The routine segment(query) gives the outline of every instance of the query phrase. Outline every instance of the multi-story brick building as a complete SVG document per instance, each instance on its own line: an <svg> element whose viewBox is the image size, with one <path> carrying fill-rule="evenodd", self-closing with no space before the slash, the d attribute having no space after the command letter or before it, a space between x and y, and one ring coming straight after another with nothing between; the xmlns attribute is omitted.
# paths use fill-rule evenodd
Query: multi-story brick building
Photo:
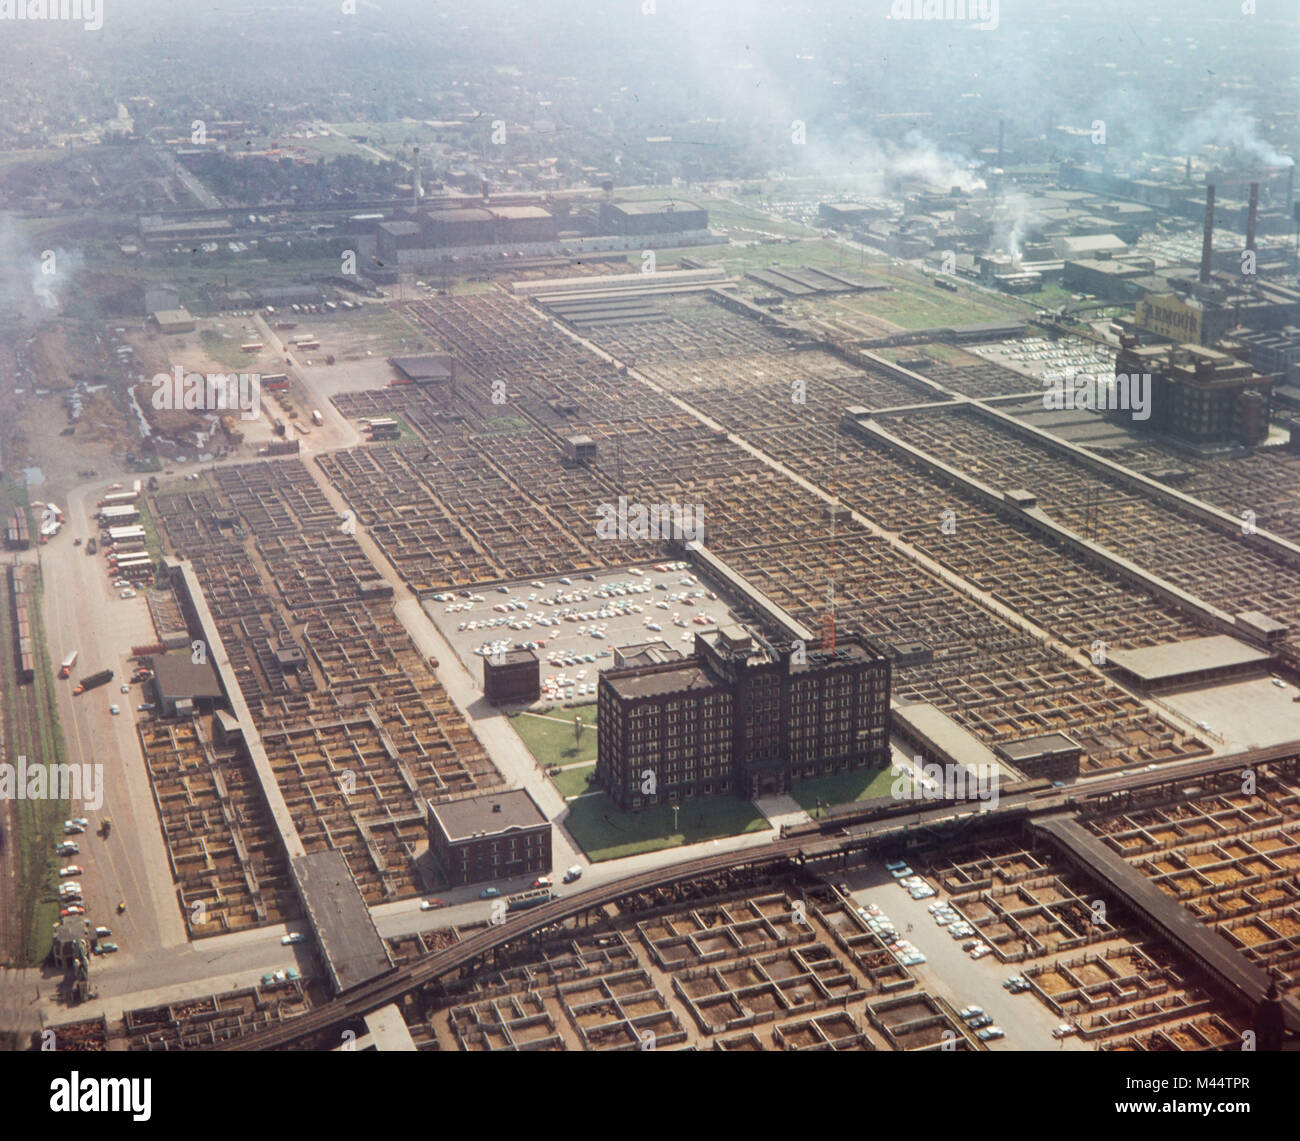
<svg viewBox="0 0 1300 1141"><path fill-rule="evenodd" d="M741 626L696 635L694 654L682 661L602 672L599 687L597 776L620 810L719 794L755 796L788 791L792 781L860 767L883 767L888 761L889 705L889 661L856 639L843 639L834 652L781 650L760 644Z"/></svg>
<svg viewBox="0 0 1300 1141"><path fill-rule="evenodd" d="M450 885L457 886L480 882L543 874L552 870L552 832L550 822L525 789L488 794L440 804L429 803L428 829L431 854Z"/></svg>
<svg viewBox="0 0 1300 1141"><path fill-rule="evenodd" d="M1151 375L1151 406L1149 420L1133 420L1135 426L1174 437L1191 445L1259 444L1267 437L1273 384L1271 377L1258 374L1250 365L1220 351L1193 344L1174 345L1127 346L1118 353L1115 369L1117 375L1134 376Z"/></svg>

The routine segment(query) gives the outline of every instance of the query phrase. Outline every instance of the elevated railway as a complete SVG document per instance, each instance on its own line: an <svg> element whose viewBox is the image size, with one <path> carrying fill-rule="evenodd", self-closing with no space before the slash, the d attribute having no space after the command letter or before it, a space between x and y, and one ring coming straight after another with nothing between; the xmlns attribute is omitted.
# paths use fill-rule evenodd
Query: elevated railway
<svg viewBox="0 0 1300 1141"><path fill-rule="evenodd" d="M983 812L969 802L948 802L918 811L916 803L893 802L889 811L865 820L866 811L828 818L778 836L769 846L708 855L640 873L541 905L514 919L486 928L451 946L389 972L271 1029L211 1047L229 1050L273 1050L353 1021L544 927L571 919L625 897L724 871L763 868L814 869L828 861L842 861L854 851L900 843L904 838L947 827L969 827L974 819L989 825L1010 819L1070 814L1085 806L1095 811L1122 810L1123 804L1110 801L1145 792L1158 794L1162 785L1185 788L1200 779L1297 757L1297 747L1277 746L1179 764L1175 771L1146 770L1090 780L1071 789L1041 789L1039 781L1001 798L996 807ZM1258 969L1226 971L1217 953L1211 963L1196 962L1240 1001L1253 1006L1262 996ZM1283 1001L1287 1027L1300 1034L1300 1003L1289 997ZM1133 910L1139 918L1145 914L1139 906Z"/></svg>

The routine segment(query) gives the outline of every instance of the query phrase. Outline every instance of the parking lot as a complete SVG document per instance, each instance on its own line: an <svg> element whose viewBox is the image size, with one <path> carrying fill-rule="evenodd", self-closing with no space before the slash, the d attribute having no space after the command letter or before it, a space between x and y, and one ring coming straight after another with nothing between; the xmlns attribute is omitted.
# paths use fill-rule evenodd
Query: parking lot
<svg viewBox="0 0 1300 1141"><path fill-rule="evenodd" d="M735 615L708 585L699 581L686 562L673 562L631 567L615 572L562 577L435 595L424 607L472 675L482 682L481 660L494 652L517 648L535 649L541 663L542 705L591 702L596 693L597 674L614 665L614 648L659 640L683 654L690 654L696 634L736 620Z"/></svg>
<svg viewBox="0 0 1300 1141"><path fill-rule="evenodd" d="M883 922L893 928L904 941L902 960L927 992L945 998L958 1012L977 1005L993 1020L983 1025L1000 1027L1006 1036L987 1041L990 1050L1056 1049L1077 1050L1089 1048L1075 1036L1055 1040L1051 1032L1060 1020L1025 993L1014 993L1002 983L1019 973L1019 968L1002 963L995 953L976 951L983 941L974 930L967 931L940 911L948 896L938 887L933 876L921 877L931 894L912 893L893 873L910 869L871 867L851 870L845 877L851 889L852 900L869 913L873 930Z"/></svg>

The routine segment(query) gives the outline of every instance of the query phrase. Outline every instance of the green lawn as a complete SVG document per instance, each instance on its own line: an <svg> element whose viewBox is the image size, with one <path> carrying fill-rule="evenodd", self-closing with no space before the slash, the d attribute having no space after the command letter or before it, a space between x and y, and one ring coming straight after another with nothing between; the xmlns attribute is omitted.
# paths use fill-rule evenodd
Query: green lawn
<svg viewBox="0 0 1300 1141"><path fill-rule="evenodd" d="M767 821L750 802L723 796L694 800L681 805L676 832L674 831L672 806L662 805L632 813L621 813L614 810L607 795L601 793L571 802L564 826L593 863L745 833L769 829Z"/></svg>
<svg viewBox="0 0 1300 1141"><path fill-rule="evenodd" d="M883 770L863 769L795 782L791 795L805 810L811 812L817 808L819 799L825 806L853 802L889 795L896 776L891 767Z"/></svg>
<svg viewBox="0 0 1300 1141"><path fill-rule="evenodd" d="M597 745L596 720L596 704L554 710L545 717L523 713L511 716L512 726L542 766L564 765L582 761L595 762ZM575 746L574 717L581 715L584 726L580 744ZM564 795L577 795L575 791Z"/></svg>
<svg viewBox="0 0 1300 1141"><path fill-rule="evenodd" d="M559 774L551 777L553 783L563 796L567 799L598 791L600 787L596 781L596 765L591 764L563 769Z"/></svg>

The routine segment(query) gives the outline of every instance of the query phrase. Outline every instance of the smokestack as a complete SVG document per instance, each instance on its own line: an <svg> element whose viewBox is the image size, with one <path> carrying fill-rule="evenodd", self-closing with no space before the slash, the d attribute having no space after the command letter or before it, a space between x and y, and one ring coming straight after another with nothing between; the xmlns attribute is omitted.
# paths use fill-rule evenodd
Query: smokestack
<svg viewBox="0 0 1300 1141"><path fill-rule="evenodd" d="M1004 142L1005 120L1000 117L999 124L997 162L999 169L1003 167Z"/></svg>
<svg viewBox="0 0 1300 1141"><path fill-rule="evenodd" d="M1250 182L1249 205L1246 236L1246 248L1252 251L1256 250L1256 225L1259 194L1259 182Z"/></svg>
<svg viewBox="0 0 1300 1141"><path fill-rule="evenodd" d="M1286 200L1287 208L1294 202L1294 181L1295 167L1294 162L1288 169L1287 181Z"/></svg>
<svg viewBox="0 0 1300 1141"><path fill-rule="evenodd" d="M1192 158L1189 154L1186 159L1185 168L1185 181L1190 183L1192 180Z"/></svg>
<svg viewBox="0 0 1300 1141"><path fill-rule="evenodd" d="M1208 284L1210 280L1212 253L1212 244L1214 221L1215 185L1211 183L1207 186L1206 205L1203 234L1203 243L1199 279L1201 284Z"/></svg>
<svg viewBox="0 0 1300 1141"><path fill-rule="evenodd" d="M418 208L422 194L420 166L420 148L417 146L413 147L414 159L413 200L413 206Z"/></svg>

